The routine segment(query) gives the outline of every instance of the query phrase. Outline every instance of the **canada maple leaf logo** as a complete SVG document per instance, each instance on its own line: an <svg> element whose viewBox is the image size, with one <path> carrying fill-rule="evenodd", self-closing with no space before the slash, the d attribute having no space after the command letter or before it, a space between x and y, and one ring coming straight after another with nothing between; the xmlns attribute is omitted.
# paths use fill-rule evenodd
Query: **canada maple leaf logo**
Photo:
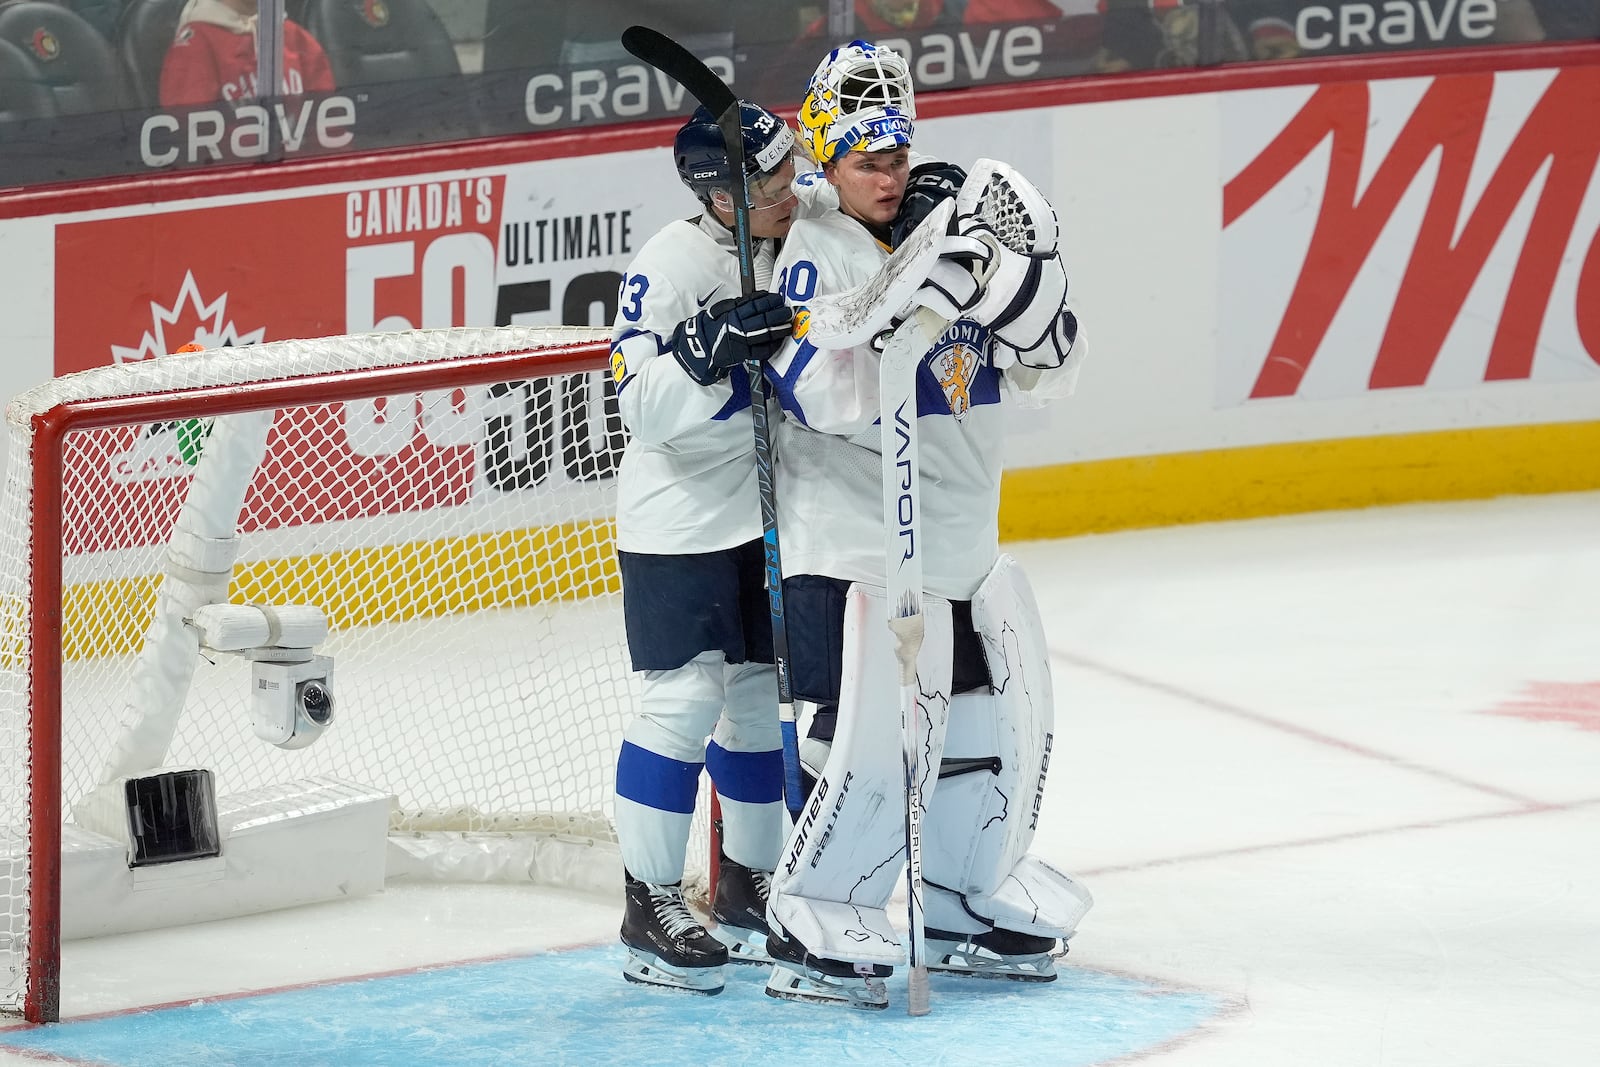
<svg viewBox="0 0 1600 1067"><path fill-rule="evenodd" d="M207 304L191 271L187 271L171 308L152 299L150 305L152 326L134 347L111 344L112 359L118 364L167 355L183 344L193 341L208 349L229 346L235 347L258 343L265 339L265 327L244 333L227 316L227 303L229 295L226 291Z"/></svg>
<svg viewBox="0 0 1600 1067"><path fill-rule="evenodd" d="M266 328L243 332L227 315L228 292L207 303L191 271L187 271L171 308L151 300L151 327L135 346L111 345L113 360L119 364L163 357L192 341L207 349L244 346L262 342ZM209 432L209 420L178 420L153 423L137 428L128 447L109 456L111 478L122 483L168 478L192 473L200 448Z"/></svg>

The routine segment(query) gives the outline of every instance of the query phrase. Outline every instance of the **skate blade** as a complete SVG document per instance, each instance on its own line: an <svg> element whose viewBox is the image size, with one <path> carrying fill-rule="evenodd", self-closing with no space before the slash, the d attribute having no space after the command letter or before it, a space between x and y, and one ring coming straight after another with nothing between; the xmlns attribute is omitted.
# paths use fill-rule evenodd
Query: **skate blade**
<svg viewBox="0 0 1600 1067"><path fill-rule="evenodd" d="M761 932L723 924L719 924L707 931L728 949L730 963L753 965L769 965L773 963L772 957L767 953L765 946L765 935Z"/></svg>
<svg viewBox="0 0 1600 1067"><path fill-rule="evenodd" d="M668 966L652 955L629 947L623 970L623 978L633 983L703 995L717 995L723 992L724 980L721 968L676 968Z"/></svg>
<svg viewBox="0 0 1600 1067"><path fill-rule="evenodd" d="M800 972L782 964L775 964L765 989L766 995L776 998L823 1004L842 1005L862 1010L882 1010L888 1007L887 987L882 979L872 978L843 979L830 977L814 971Z"/></svg>
<svg viewBox="0 0 1600 1067"><path fill-rule="evenodd" d="M1056 980L1055 958L1052 954L1004 959L992 956L967 954L956 949L937 950L930 946L928 968L930 973L995 980L1031 983L1048 983Z"/></svg>

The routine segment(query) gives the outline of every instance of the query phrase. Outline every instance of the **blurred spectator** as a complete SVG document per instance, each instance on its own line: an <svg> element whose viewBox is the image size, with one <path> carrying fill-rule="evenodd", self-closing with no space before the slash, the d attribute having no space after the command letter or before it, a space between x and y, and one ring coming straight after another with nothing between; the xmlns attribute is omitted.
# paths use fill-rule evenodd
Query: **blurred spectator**
<svg viewBox="0 0 1600 1067"><path fill-rule="evenodd" d="M856 0L854 7L854 35L859 38L891 37L898 32L938 26L982 24L1000 22L1050 22L1093 11L1093 0ZM819 14L810 21L806 33L808 37L827 36L826 14Z"/></svg>
<svg viewBox="0 0 1600 1067"><path fill-rule="evenodd" d="M67 6L97 30L109 42L115 42L117 35L117 25L125 0L68 0Z"/></svg>
<svg viewBox="0 0 1600 1067"><path fill-rule="evenodd" d="M1600 0L1531 0L1544 39L1555 40L1579 40L1600 38Z"/></svg>
<svg viewBox="0 0 1600 1067"><path fill-rule="evenodd" d="M188 0L180 17L177 33L163 64L160 82L160 104L168 108L201 105L220 101L235 104L260 97L257 81L257 0ZM282 95L290 96L334 90L335 85L327 55L315 39L300 25L286 18L283 27Z"/></svg>
<svg viewBox="0 0 1600 1067"><path fill-rule="evenodd" d="M1228 11L1236 5L1192 0L1102 0L1104 15L1101 52L1096 61L1096 69L1103 72L1182 67L1252 58L1245 36Z"/></svg>
<svg viewBox="0 0 1600 1067"><path fill-rule="evenodd" d="M854 25L853 34L856 38L871 40L891 37L909 30L925 29L937 24L960 23L966 4L951 4L944 0L856 0L854 7ZM828 18L824 14L810 24L802 34L802 41L808 44L829 37Z"/></svg>
<svg viewBox="0 0 1600 1067"><path fill-rule="evenodd" d="M1044 22L1083 15L1094 11L1096 5L1080 0L967 0L963 21L968 24L995 22Z"/></svg>
<svg viewBox="0 0 1600 1067"><path fill-rule="evenodd" d="M620 33L637 22L659 29L699 56L729 55L737 45L769 46L792 41L811 18L802 19L800 12L807 9L794 0L764 0L731 4L716 4L701 0L510 0L486 0L483 70L546 69L561 65L571 68L635 62L620 45Z"/></svg>
<svg viewBox="0 0 1600 1067"><path fill-rule="evenodd" d="M1303 4L1279 0L1227 0L1226 9L1239 30L1243 33L1248 58L1258 60L1272 60L1294 58L1302 54L1295 26L1296 13Z"/></svg>
<svg viewBox="0 0 1600 1067"><path fill-rule="evenodd" d="M1546 39L1546 33L1534 4L1528 0L1498 0L1493 40L1497 42L1536 42Z"/></svg>

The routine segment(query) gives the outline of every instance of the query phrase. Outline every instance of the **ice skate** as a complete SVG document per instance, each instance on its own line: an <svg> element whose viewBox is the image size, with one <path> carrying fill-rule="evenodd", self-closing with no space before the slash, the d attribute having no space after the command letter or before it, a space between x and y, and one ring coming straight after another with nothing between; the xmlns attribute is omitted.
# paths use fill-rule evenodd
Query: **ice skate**
<svg viewBox="0 0 1600 1067"><path fill-rule="evenodd" d="M884 965L860 964L828 959L810 954L800 942L779 927L770 931L766 944L774 965L764 992L772 997L828 1004L840 1004L864 1010L881 1010L888 1006L888 998L885 980L892 972L892 968Z"/></svg>
<svg viewBox="0 0 1600 1067"><path fill-rule="evenodd" d="M994 928L981 933L971 934L929 929L925 931L926 958L929 972L1039 983L1055 981L1056 977L1057 940L1051 938ZM1064 941L1058 953L1064 955L1067 948Z"/></svg>
<svg viewBox="0 0 1600 1067"><path fill-rule="evenodd" d="M627 873L625 914L620 936L629 953L622 972L628 981L713 995L723 991L722 965L728 961L728 950L697 921L684 902L679 884L648 884Z"/></svg>
<svg viewBox="0 0 1600 1067"><path fill-rule="evenodd" d="M719 858L719 875L715 897L711 909L711 916L715 924L709 932L727 948L729 962L762 965L773 963L766 949L768 926L765 918L771 882L770 872L753 869L724 857Z"/></svg>

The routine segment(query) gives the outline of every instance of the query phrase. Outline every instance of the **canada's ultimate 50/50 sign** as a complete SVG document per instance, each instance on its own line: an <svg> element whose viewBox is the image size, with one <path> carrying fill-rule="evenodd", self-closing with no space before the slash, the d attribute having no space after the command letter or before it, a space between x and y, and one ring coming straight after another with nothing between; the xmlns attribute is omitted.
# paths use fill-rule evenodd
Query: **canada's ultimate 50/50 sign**
<svg viewBox="0 0 1600 1067"><path fill-rule="evenodd" d="M62 224L56 229L56 372L162 356L193 340L209 348L285 338L458 326L610 323L622 271L642 243L684 199L675 186L621 181L612 156L560 160L498 173L389 184L276 200ZM509 383L476 393L390 397L301 412L293 417L321 421L335 452L320 457L318 477L262 471L256 489L268 502L278 481L300 493L322 494L316 510L328 518L355 518L402 506L416 509L465 503L472 493L514 491L552 479L578 481L609 474L607 445L613 443L603 375L590 384ZM107 469L73 475L93 479L93 493L136 493L141 482L188 476L175 433L148 427L125 435ZM378 483L385 466L435 470L453 497L396 502L362 497L346 486ZM75 551L120 547L135 535L94 522L72 523L67 532Z"/></svg>

